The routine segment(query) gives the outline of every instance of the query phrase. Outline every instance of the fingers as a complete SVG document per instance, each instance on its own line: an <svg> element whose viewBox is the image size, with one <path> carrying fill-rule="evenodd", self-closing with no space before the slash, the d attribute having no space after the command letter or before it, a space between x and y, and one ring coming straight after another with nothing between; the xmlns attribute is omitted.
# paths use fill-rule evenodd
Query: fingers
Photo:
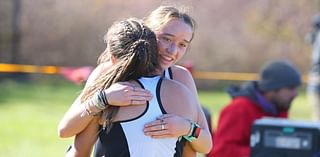
<svg viewBox="0 0 320 157"><path fill-rule="evenodd" d="M153 127L155 128L147 129L147 131L157 130L156 129L154 126L158 126L162 124L166 124L164 120L163 119L159 119L154 121L153 121L149 123L145 124L145 128L148 128Z"/></svg>
<svg viewBox="0 0 320 157"><path fill-rule="evenodd" d="M130 100L130 104L128 105L140 105L147 104L145 103L149 100Z"/></svg>
<svg viewBox="0 0 320 157"><path fill-rule="evenodd" d="M140 86L133 83L127 82L119 82L121 83L117 83L123 86L125 86L125 87L124 91L127 92L133 93L131 94L133 95L150 95L150 92L148 90L144 89Z"/></svg>
<svg viewBox="0 0 320 157"><path fill-rule="evenodd" d="M152 94L147 90L143 89L140 87L132 87L132 93L131 91L129 98L130 96L129 100L130 98L130 104L133 105L145 104L146 102L151 100L152 98Z"/></svg>
<svg viewBox="0 0 320 157"><path fill-rule="evenodd" d="M163 119L170 118L175 116L177 115L171 114L164 114L156 118L159 119Z"/></svg>
<svg viewBox="0 0 320 157"><path fill-rule="evenodd" d="M151 95L151 93L147 90L142 88L142 87L134 85L135 84L124 82L123 82L120 84L127 86L124 88L124 92L129 94L130 95L135 96L139 96L150 97Z"/></svg>
<svg viewBox="0 0 320 157"><path fill-rule="evenodd" d="M166 130L161 130L152 132L148 132L144 134L147 136L149 136L153 138L165 138L172 137L172 136L169 131L165 129Z"/></svg>
<svg viewBox="0 0 320 157"><path fill-rule="evenodd" d="M109 88L105 90L106 95L107 99L111 105L117 106L121 106L136 105L146 104L146 102L151 100L152 99L152 95L149 91L142 88L138 85L128 82L119 82L115 84L114 84Z"/></svg>
<svg viewBox="0 0 320 157"><path fill-rule="evenodd" d="M168 137L177 137L185 135L189 132L190 128L190 124L189 120L188 120L183 117L178 116L174 114L165 114L158 117L157 116L157 120L155 120L146 124L145 125L144 131L145 135L146 135L157 138ZM160 124L164 124L164 129L161 128L163 128ZM163 131L166 130L165 132Z"/></svg>
<svg viewBox="0 0 320 157"><path fill-rule="evenodd" d="M130 96L130 100L139 101L145 101L143 102L148 101L152 99L152 95L150 94L147 94L143 95L134 95Z"/></svg>
<svg viewBox="0 0 320 157"><path fill-rule="evenodd" d="M141 100L147 98L151 98L152 96L152 94L147 90L140 88L134 88L130 94L132 97L132 99L139 100Z"/></svg>
<svg viewBox="0 0 320 157"><path fill-rule="evenodd" d="M159 119L157 120L156 120L145 125L144 131L147 132L157 131L161 130L165 130L167 129L166 124L167 124L165 120L163 119Z"/></svg>
<svg viewBox="0 0 320 157"><path fill-rule="evenodd" d="M130 104L133 105L138 105L145 104L146 102L151 100L152 98L152 97L151 93L142 91L138 92L139 91L136 91L132 93L133 94L129 96Z"/></svg>
<svg viewBox="0 0 320 157"><path fill-rule="evenodd" d="M145 135L148 136L152 137L153 138L158 138L171 137L171 135L169 129L168 131L167 124L164 119L159 119L157 120L145 125L144 132Z"/></svg>
<svg viewBox="0 0 320 157"><path fill-rule="evenodd" d="M132 87L132 89L137 88L135 89L140 89L144 90L141 86L134 83L128 82L117 82L120 84L124 86Z"/></svg>

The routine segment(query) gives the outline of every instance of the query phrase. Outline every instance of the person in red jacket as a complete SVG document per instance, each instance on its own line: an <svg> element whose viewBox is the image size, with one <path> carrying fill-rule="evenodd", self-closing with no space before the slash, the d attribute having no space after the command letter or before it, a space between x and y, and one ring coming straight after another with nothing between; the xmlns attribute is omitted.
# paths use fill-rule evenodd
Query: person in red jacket
<svg viewBox="0 0 320 157"><path fill-rule="evenodd" d="M301 83L301 78L300 74L294 66L287 61L281 60L277 60L267 63L260 71L260 80L248 82L240 86L232 86L227 89L227 92L231 95L232 99L229 105L225 106L220 113L218 124L214 136L214 140L213 149L207 157L250 157L250 132L251 126L255 120L268 116L269 117L275 117L288 118L288 111L292 102L297 95L297 88Z"/></svg>

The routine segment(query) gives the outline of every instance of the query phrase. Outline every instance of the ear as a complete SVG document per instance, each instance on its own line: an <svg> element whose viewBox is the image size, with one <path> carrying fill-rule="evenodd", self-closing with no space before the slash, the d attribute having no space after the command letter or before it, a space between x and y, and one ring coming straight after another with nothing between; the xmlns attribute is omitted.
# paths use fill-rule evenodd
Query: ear
<svg viewBox="0 0 320 157"><path fill-rule="evenodd" d="M115 64L116 63L116 59L112 54L111 56L111 60L112 64Z"/></svg>

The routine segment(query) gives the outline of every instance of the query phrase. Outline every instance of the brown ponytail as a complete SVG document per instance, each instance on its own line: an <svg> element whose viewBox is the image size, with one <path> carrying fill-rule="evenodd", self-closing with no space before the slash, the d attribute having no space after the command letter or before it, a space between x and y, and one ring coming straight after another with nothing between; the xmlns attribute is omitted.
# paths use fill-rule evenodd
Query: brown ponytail
<svg viewBox="0 0 320 157"><path fill-rule="evenodd" d="M108 59L108 55L112 55L116 59L116 63L104 74L97 79L92 85L85 89L84 94L81 99L82 103L83 102L91 98L97 90L105 89L109 87L113 84L120 81L126 81L138 79L142 76L149 75L154 72L158 69L157 48L157 43L155 34L147 27L144 26L142 22L136 19L131 18L131 19L116 22L109 28L108 32L105 37L105 40L107 43L108 48L100 55L99 59L99 63L106 61ZM114 106L110 106L103 112L106 119L107 128L110 129L114 117L118 111L119 107Z"/></svg>

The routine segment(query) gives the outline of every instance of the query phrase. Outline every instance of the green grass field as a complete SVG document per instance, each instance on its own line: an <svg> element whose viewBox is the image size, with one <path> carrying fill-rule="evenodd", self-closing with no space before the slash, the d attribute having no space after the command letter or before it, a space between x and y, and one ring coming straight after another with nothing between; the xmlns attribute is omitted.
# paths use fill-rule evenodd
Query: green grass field
<svg viewBox="0 0 320 157"><path fill-rule="evenodd" d="M0 119L1 123L0 128L0 139L1 137L0 148L1 156L10 157L24 156L33 157L56 157L63 156L67 147L72 141L72 139L59 139L57 133L57 126L64 113L78 94L82 87L65 82L49 82L36 84L32 83L17 84L12 82L2 82L0 85L1 89L0 94ZM200 102L210 110L214 116L214 122L216 123L219 112L224 105L228 103L230 97L221 91L199 91L199 96ZM302 92L296 100L290 113L290 116L294 119L306 120L310 119L310 107L307 102L305 96Z"/></svg>

